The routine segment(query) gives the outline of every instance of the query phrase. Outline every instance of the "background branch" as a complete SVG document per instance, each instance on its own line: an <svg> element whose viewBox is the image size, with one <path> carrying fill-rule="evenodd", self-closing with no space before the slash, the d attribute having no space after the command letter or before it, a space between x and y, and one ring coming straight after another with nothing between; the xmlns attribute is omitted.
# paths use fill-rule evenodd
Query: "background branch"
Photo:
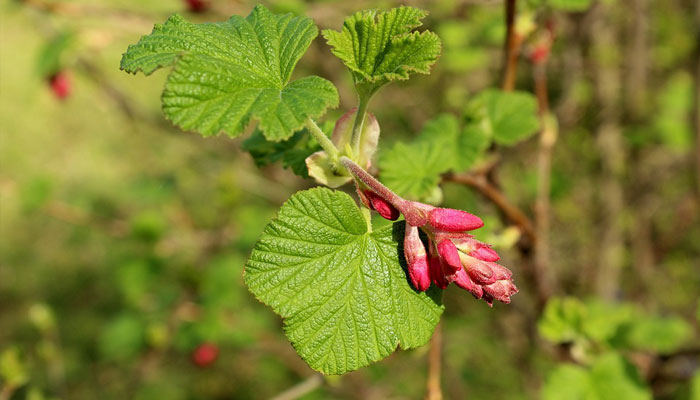
<svg viewBox="0 0 700 400"><path fill-rule="evenodd" d="M436 327L430 342L430 346L428 358L428 368L427 391L425 398L425 400L442 400L441 377L442 347L442 323L440 322Z"/></svg>

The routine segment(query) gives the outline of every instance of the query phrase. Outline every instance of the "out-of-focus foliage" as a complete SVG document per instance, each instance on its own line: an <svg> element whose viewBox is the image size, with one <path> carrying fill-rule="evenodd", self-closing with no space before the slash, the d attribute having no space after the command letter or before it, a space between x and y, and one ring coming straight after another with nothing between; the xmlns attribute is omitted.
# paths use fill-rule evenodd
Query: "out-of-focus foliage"
<svg viewBox="0 0 700 400"><path fill-rule="evenodd" d="M206 13L189 13L185 2L174 0L70 1L42 9L39 1L2 3L3 43L0 72L0 387L14 399L111 399L270 398L313 375L285 338L282 320L252 297L243 284L243 266L266 225L293 192L310 187L302 160L319 147L303 130L282 143L263 142L251 126L237 140L184 133L163 119L158 99L168 75L130 76L118 70L122 50L175 12L193 23L226 21L231 15L248 15L255 3L212 0ZM410 3L430 11L419 30L436 32L444 46L429 75L416 74L410 81L385 86L368 106L382 126L379 155L372 164L383 179L394 175L409 187L404 194L483 215L487 227L474 232L479 239L494 243L521 290L511 305L489 308L450 288L444 293L442 385L445 399L700 399L697 351L700 325L700 209L695 186L693 109L697 107L697 22L691 1L518 1L522 17L526 8L537 33L549 17L556 35L547 70L550 106L560 125L552 160L550 263L558 294L539 311L529 264L521 258L523 231L500 217L498 209L472 189L452 183L439 185L445 171L469 172L496 161L495 182L510 202L532 217L537 193L538 118L533 93L532 68L527 59L535 37L524 38L514 95L493 90L500 86L504 32L502 2L447 1ZM325 383L304 399L350 399L421 398L425 390L427 347L397 352L378 363ZM316 74L337 86L342 104L323 119L328 134L335 118L356 105L352 76L322 38L315 38L290 79ZM338 30L347 16L365 8L389 9L399 2L265 1L272 13L292 12L312 18L319 28ZM621 226L621 239L612 252L621 265L613 297L601 298L597 276L608 267L601 256L611 222ZM611 68L618 87L613 109L603 109L600 76L601 67ZM59 70L69 71L73 94L59 102L45 79ZM192 352L205 342L219 347L217 360L203 369L192 361ZM610 120L619 134L613 164L603 158L611 136L601 134L601 124ZM619 215L606 215L603 208L617 189L622 195ZM613 32L602 48L592 48L601 26ZM441 138L438 148L423 146L423 134ZM502 107L493 99L521 96ZM620 186L610 187L610 174Z"/></svg>

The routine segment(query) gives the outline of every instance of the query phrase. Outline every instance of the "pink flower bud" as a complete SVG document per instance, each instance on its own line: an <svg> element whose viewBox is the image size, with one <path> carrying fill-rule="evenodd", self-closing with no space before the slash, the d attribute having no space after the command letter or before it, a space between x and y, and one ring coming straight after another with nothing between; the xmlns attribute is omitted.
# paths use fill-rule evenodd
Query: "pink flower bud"
<svg viewBox="0 0 700 400"><path fill-rule="evenodd" d="M496 281L496 277L489 264L463 253L460 253L460 260L470 278L479 284L483 285L486 284L490 284Z"/></svg>
<svg viewBox="0 0 700 400"><path fill-rule="evenodd" d="M429 271L428 259L424 245L419 236L418 228L407 224L405 228L405 236L403 245L404 249L404 254L408 267L408 273L414 288L421 292L427 290L431 282Z"/></svg>
<svg viewBox="0 0 700 400"><path fill-rule="evenodd" d="M368 198L371 204L373 209L377 211L382 217L388 220L395 220L399 218L400 212L392 205L387 201L371 191L366 191L365 194Z"/></svg>
<svg viewBox="0 0 700 400"><path fill-rule="evenodd" d="M483 289L485 294L484 297L486 299L488 294L488 299L494 299L502 302L506 304L510 303L510 296L511 296L518 292L517 287L509 280L500 280L488 285L484 286Z"/></svg>
<svg viewBox="0 0 700 400"><path fill-rule="evenodd" d="M492 248L485 246L480 248L479 248L470 253L471 256L480 260L490 262L499 261L500 257Z"/></svg>
<svg viewBox="0 0 700 400"><path fill-rule="evenodd" d="M374 210L369 198L365 192L369 192L367 190L363 190L358 186L356 186L356 192L358 196L362 202L365 206L366 207L371 210Z"/></svg>
<svg viewBox="0 0 700 400"><path fill-rule="evenodd" d="M59 71L53 75L49 78L49 82L51 89L54 94L58 99L63 100L67 98L71 92L71 81L65 71Z"/></svg>
<svg viewBox="0 0 700 400"><path fill-rule="evenodd" d="M512 273L510 270L503 266L493 262L488 263L488 264L493 272L494 274L494 278L497 280L511 280L512 278Z"/></svg>
<svg viewBox="0 0 700 400"><path fill-rule="evenodd" d="M477 229L484 225L483 221L478 217L465 211L453 209L441 208L435 208L430 212L429 219L430 224L436 229L449 232L459 232Z"/></svg>
<svg viewBox="0 0 700 400"><path fill-rule="evenodd" d="M464 269L462 268L455 274L456 278L454 281L457 286L468 291L477 299L482 298L483 294L483 288L471 280Z"/></svg>
<svg viewBox="0 0 700 400"><path fill-rule="evenodd" d="M429 272L432 282L441 289L445 289L449 283L445 277L443 271L441 259L436 257L431 257L429 260Z"/></svg>
<svg viewBox="0 0 700 400"><path fill-rule="evenodd" d="M456 246L451 240L447 239L443 239L438 243L437 248L439 256L441 257L447 268L446 275L451 275L462 268L462 264L459 256L459 252Z"/></svg>
<svg viewBox="0 0 700 400"><path fill-rule="evenodd" d="M475 239L469 235L468 237L456 239L455 244L460 251L480 260L491 262L498 261L500 257L491 247Z"/></svg>

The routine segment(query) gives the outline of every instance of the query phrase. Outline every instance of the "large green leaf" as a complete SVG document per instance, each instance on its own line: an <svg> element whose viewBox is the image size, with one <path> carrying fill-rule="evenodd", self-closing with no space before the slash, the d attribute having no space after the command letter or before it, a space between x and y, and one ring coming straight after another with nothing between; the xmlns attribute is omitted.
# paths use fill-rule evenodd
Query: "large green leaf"
<svg viewBox="0 0 700 400"><path fill-rule="evenodd" d="M345 193L324 188L316 188L295 194L282 207L277 218L266 227L246 266L245 281L252 293L284 318L287 336L299 354L312 368L327 374L340 374L360 368L391 354L398 345L405 349L421 346L428 341L442 311L439 290L434 288L424 293L415 291L409 284L404 267L400 262L401 247L399 241L403 236L401 223L369 233L366 220L350 196Z"/></svg>
<svg viewBox="0 0 700 400"><path fill-rule="evenodd" d="M427 74L431 65L435 63L441 51L440 39L435 33L428 31L411 33L412 29L421 25L421 21L427 14L424 10L403 6L384 12L369 10L358 12L345 20L342 31L324 30L323 34L335 55L340 58L352 73L357 85L366 85L373 90L393 80L404 80L409 78L409 74L415 72Z"/></svg>
<svg viewBox="0 0 700 400"><path fill-rule="evenodd" d="M260 129L267 139L277 141L290 137L294 131L302 127L307 118L322 115L326 109L338 105L338 96L335 87L327 80L312 75L289 83L293 68L319 32L310 18L274 14L259 4L247 17L233 16L227 22L196 24L188 23L180 15L173 15L163 24L157 24L150 35L143 36L137 44L129 46L121 61L121 69L131 73L141 71L148 75L160 67L175 66L167 80L162 98L164 112L175 124L184 129L195 130L206 136L224 132L231 136L239 136L251 119L258 120Z"/></svg>

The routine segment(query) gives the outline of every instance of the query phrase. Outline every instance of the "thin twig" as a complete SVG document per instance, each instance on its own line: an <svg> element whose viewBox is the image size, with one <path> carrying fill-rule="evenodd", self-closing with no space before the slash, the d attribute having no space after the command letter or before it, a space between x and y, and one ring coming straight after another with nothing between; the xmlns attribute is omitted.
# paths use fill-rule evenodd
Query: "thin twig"
<svg viewBox="0 0 700 400"><path fill-rule="evenodd" d="M695 87L694 106L694 119L696 134L696 153L695 157L696 167L697 193L700 198L700 0L697 4L695 19L697 28L696 37L696 42L697 44L695 54L695 58L696 62L694 66L695 69L694 74Z"/></svg>
<svg viewBox="0 0 700 400"><path fill-rule="evenodd" d="M516 33L515 28L516 0L506 0L505 5L506 39L504 47L505 68L503 78L502 89L508 91L514 90L515 85L516 71L518 56L521 40Z"/></svg>
<svg viewBox="0 0 700 400"><path fill-rule="evenodd" d="M443 174L443 181L457 183L474 188L495 205L508 221L517 226L528 240L530 244L534 243L536 239L536 235L530 218L521 210L516 205L512 204L504 194L482 174L462 173L457 174L453 173Z"/></svg>
<svg viewBox="0 0 700 400"><path fill-rule="evenodd" d="M428 360L428 367L427 390L425 400L442 400L441 377L442 351L442 323L439 322L431 339Z"/></svg>
<svg viewBox="0 0 700 400"><path fill-rule="evenodd" d="M537 238L535 245L535 272L539 278L543 297L548 298L552 291L553 281L552 272L550 266L550 220L551 206L550 202L551 180L551 168L553 147L557 139L557 129L549 114L549 106L546 69L546 57L541 60L535 60L533 70L535 90L538 103L538 109L542 128L540 134L537 163L537 195L534 208L535 226L535 231ZM546 46L548 52L551 45L551 34L547 33L539 45Z"/></svg>
<svg viewBox="0 0 700 400"><path fill-rule="evenodd" d="M299 398L307 394L320 387L324 383L324 379L322 375L318 374L314 374L298 384L288 389L272 398L271 400L294 400Z"/></svg>

